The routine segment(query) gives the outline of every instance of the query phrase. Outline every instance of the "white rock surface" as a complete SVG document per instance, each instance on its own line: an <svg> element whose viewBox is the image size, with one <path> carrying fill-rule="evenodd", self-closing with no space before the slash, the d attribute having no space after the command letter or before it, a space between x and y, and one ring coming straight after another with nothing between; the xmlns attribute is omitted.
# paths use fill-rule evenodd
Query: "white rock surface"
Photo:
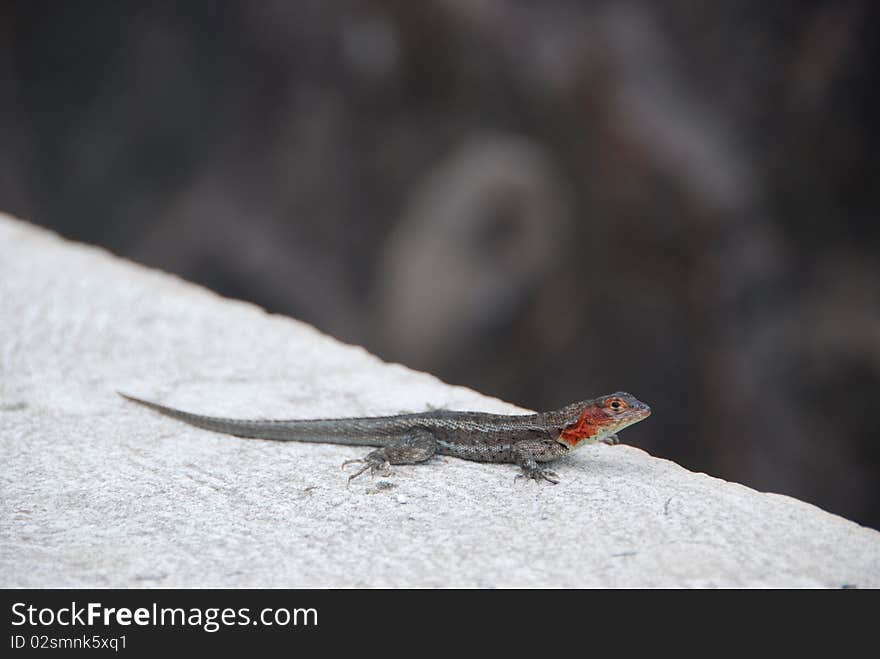
<svg viewBox="0 0 880 659"><path fill-rule="evenodd" d="M880 587L880 534L800 501L694 473L629 446L586 448L558 463L561 485L514 483L515 467L436 458L426 465L397 467L393 478L347 482L340 462L363 455L362 448L242 440L195 429L120 399L117 388L194 411L229 416L296 417L395 413L437 407L514 412L513 406L378 359L289 318L269 315L253 305L227 300L172 276L152 271L4 216L0 220L0 586L279 586L620 586L625 587L722 586ZM638 439L638 425L623 433L624 441Z"/></svg>

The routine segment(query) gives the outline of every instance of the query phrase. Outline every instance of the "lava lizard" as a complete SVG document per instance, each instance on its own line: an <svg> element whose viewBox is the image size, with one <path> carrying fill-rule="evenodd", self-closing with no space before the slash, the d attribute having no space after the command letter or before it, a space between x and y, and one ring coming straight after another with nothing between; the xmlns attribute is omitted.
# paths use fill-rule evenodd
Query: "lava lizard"
<svg viewBox="0 0 880 659"><path fill-rule="evenodd" d="M119 392L125 398L197 427L238 437L379 447L363 459L346 461L343 465L360 462L364 466L350 477L349 481L365 472L389 474L391 465L422 463L436 454L483 462L515 463L523 469L521 476L558 483L558 475L541 465L558 459L578 447L596 443L617 444L618 439L615 433L646 418L651 412L649 406L627 393L621 392L571 404L557 411L520 415L504 415L479 412L436 410L418 413L373 417L294 420L242 420L199 415L164 406Z"/></svg>

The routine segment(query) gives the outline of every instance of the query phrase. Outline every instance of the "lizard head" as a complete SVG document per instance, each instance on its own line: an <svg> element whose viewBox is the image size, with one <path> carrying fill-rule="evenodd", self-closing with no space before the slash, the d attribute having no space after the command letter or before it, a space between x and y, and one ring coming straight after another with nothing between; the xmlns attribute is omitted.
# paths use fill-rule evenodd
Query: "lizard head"
<svg viewBox="0 0 880 659"><path fill-rule="evenodd" d="M576 420L563 428L559 440L572 448L586 444L596 443L623 429L648 417L651 413L650 407L627 392L617 392L612 394L585 402Z"/></svg>

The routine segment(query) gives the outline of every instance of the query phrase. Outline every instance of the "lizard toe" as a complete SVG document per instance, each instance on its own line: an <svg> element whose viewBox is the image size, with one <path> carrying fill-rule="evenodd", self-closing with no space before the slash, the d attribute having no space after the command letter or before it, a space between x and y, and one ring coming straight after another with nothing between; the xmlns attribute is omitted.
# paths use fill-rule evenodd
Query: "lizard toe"
<svg viewBox="0 0 880 659"><path fill-rule="evenodd" d="M371 476L381 475L382 476L388 476L393 475L389 462L373 452L364 458L347 460L342 464L342 469L350 464L361 464L362 466L347 479L349 483L354 479L366 472L369 471Z"/></svg>
<svg viewBox="0 0 880 659"><path fill-rule="evenodd" d="M523 468L523 471L515 476L515 481L524 478L531 481L540 482L542 479L554 484L559 484L559 476L553 471L536 466L531 468Z"/></svg>
<svg viewBox="0 0 880 659"><path fill-rule="evenodd" d="M612 434L600 440L601 443L611 446L619 444L620 440L616 434Z"/></svg>

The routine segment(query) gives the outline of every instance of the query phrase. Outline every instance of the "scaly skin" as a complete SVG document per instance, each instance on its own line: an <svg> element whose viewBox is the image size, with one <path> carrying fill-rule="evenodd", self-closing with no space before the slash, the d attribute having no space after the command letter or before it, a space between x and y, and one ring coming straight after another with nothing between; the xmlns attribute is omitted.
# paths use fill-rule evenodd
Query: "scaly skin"
<svg viewBox="0 0 880 659"><path fill-rule="evenodd" d="M503 415L487 413L439 410L420 413L375 417L294 420L243 420L197 415L119 393L123 397L199 428L246 438L372 446L379 447L363 459L343 463L361 462L364 466L348 479L352 479L367 471L388 474L390 465L421 463L436 455L448 455L473 461L513 463L521 467L525 477L557 483L557 475L541 465L560 458L576 448L598 442L617 444L616 433L650 415L650 408L630 394L622 392L572 404L557 411L522 415Z"/></svg>

